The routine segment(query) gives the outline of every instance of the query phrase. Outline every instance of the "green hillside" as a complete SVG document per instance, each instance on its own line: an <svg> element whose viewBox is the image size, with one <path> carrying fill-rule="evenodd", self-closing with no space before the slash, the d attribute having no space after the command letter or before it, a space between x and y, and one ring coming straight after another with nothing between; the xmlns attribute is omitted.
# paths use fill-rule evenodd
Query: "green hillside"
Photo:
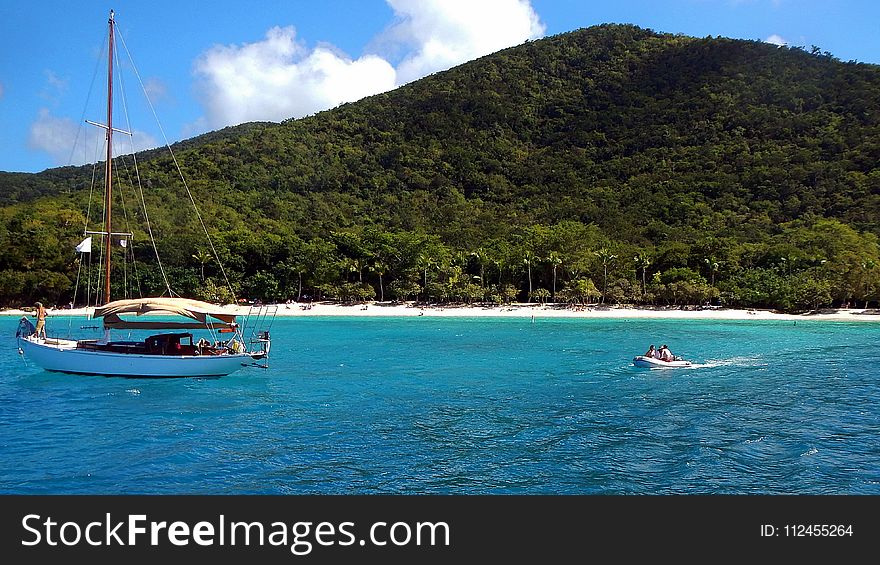
<svg viewBox="0 0 880 565"><path fill-rule="evenodd" d="M827 53L778 47L760 42L661 34L630 26L604 25L526 43L378 95L306 118L277 124L245 124L180 143L175 152L237 295L268 300L313 297L455 300L592 300L662 304L703 303L795 309L880 300L880 66L840 62ZM12 305L31 301L68 302L76 275L73 247L81 238L93 168L67 168L36 174L0 174L0 240L0 301ZM181 294L214 299L222 277L170 158L150 151L138 158L150 218L173 288ZM143 293L163 291L155 271L139 276ZM134 244L137 257L146 261L153 252L148 239ZM133 219L139 195L127 196Z"/></svg>

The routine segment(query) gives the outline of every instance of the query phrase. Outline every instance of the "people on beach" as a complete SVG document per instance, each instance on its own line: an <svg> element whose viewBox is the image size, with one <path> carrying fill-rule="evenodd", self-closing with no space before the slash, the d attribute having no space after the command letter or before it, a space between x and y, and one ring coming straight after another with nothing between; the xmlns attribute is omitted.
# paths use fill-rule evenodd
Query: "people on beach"
<svg viewBox="0 0 880 565"><path fill-rule="evenodd" d="M37 321L35 329L35 335L38 339L41 335L44 339L46 338L45 323L47 313L45 308L41 302L36 302L35 307L36 309L35 314Z"/></svg>

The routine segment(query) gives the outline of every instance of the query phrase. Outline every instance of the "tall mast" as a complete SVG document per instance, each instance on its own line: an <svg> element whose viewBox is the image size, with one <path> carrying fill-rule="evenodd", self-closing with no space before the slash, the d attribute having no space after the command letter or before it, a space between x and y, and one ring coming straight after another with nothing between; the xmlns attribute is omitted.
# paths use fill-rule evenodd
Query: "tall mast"
<svg viewBox="0 0 880 565"><path fill-rule="evenodd" d="M114 13L111 9L108 23L109 29L107 100L106 145L107 149L105 169L105 230L105 282L104 303L110 302L110 284L112 240L111 236L112 176L112 135L113 131L112 120L113 65L114 49Z"/></svg>

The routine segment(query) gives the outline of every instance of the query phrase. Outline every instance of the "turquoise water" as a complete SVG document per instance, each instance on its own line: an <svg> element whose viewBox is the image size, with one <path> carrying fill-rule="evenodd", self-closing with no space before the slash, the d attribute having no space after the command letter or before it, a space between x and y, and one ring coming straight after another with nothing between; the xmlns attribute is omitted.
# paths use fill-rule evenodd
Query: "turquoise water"
<svg viewBox="0 0 880 565"><path fill-rule="evenodd" d="M6 344L0 351L0 492L19 494L365 494L378 493L533 494L714 493L737 494L880 494L880 326L872 323L554 319L442 318L282 318L274 322L271 369L247 369L220 379L128 379L44 373L18 355L14 336L17 317L0 317L0 332ZM673 352L699 363L694 369L654 370L634 368L630 361L650 344L668 343ZM67 327L67 320L55 318L48 328Z"/></svg>

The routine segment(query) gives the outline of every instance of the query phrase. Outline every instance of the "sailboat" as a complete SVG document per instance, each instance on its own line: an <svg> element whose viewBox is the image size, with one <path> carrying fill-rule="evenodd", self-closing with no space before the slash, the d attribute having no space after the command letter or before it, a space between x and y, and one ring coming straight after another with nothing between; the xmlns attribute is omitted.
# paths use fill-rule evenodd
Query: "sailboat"
<svg viewBox="0 0 880 565"><path fill-rule="evenodd" d="M103 305L95 308L92 317L103 322L104 336L100 339L71 339L36 335L27 318L22 318L18 332L19 350L28 359L47 371L77 374L134 377L215 377L228 375L246 366L266 367L271 342L268 327L274 319L273 307L251 307L241 325L237 321L237 312L207 302L174 296L111 300L111 242L132 234L113 232L112 214L113 162L113 133L119 131L113 127L113 74L115 23L113 10L109 18L107 113L106 124L88 123L101 127L106 134L106 152L104 188L104 230L85 233L104 237L104 284ZM110 332L115 330L151 330L145 339L113 340ZM194 338L193 330L205 330L212 339ZM90 249L91 240L87 237L76 249L81 252ZM252 332L246 337L246 329Z"/></svg>

